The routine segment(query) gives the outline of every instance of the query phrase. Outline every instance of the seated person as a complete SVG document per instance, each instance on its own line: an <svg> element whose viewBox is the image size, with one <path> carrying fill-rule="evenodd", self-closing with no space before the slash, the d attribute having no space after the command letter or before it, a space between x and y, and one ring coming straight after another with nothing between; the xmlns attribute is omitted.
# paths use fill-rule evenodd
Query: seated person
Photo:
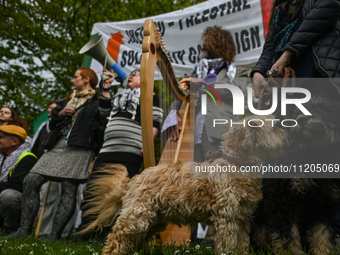
<svg viewBox="0 0 340 255"><path fill-rule="evenodd" d="M1 233L3 235L8 234L16 230L20 225L21 198L23 189L22 184L23 180L37 161L37 157L29 151L29 144L24 142L27 135L26 131L21 127L13 125L4 125L0 127L0 152L4 156L0 164L0 223L3 227Z"/></svg>
<svg viewBox="0 0 340 255"><path fill-rule="evenodd" d="M0 109L0 126L7 125L16 125L24 128L26 131L27 133L28 128L28 124L19 116L13 108L7 107L3 107L1 108Z"/></svg>

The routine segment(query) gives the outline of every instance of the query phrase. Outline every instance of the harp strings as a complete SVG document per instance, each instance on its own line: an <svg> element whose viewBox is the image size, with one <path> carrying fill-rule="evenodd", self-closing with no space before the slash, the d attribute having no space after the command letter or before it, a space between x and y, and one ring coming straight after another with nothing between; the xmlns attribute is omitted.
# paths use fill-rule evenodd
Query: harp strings
<svg viewBox="0 0 340 255"><path fill-rule="evenodd" d="M158 92L160 103L161 108L164 110L164 116L163 123L170 110L170 106L173 100L172 96L171 96L169 91L167 88L167 84L169 84L169 79L171 79L172 78L167 75L163 75L163 77L160 73L166 74L165 70L163 70L159 72L158 71L159 77L157 77L159 86L158 87ZM160 151L160 155L161 155L159 164L160 163L169 163L173 162L174 154L175 156L176 143L170 141L170 128L167 128L160 136L160 146L159 144ZM162 65L162 66L158 67L161 68L166 69L166 67ZM156 144L155 148L159 147Z"/></svg>
<svg viewBox="0 0 340 255"><path fill-rule="evenodd" d="M154 83L155 87L154 92L158 95L160 102L160 106L164 111L164 121L170 110L170 106L174 99L171 97L175 95L182 100L189 94L189 87L181 87L176 77L164 42L158 30L159 29L154 29L154 37L156 40L156 44L154 50L156 50L157 62L156 74ZM177 142L170 141L170 128L169 128L161 134L155 141L155 150L156 162L161 163L170 163L174 161L177 146Z"/></svg>

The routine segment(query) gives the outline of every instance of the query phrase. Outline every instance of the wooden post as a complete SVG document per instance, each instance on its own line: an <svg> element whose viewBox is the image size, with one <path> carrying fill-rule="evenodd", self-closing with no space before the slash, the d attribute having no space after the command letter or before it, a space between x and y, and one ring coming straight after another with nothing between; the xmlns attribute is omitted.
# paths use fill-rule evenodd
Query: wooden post
<svg viewBox="0 0 340 255"><path fill-rule="evenodd" d="M42 206L41 213L40 213L38 222L35 234L35 238L38 238L39 233L42 221L42 220L44 213L45 208L48 196L51 184L51 181L49 181L48 184L44 198L43 204Z"/></svg>

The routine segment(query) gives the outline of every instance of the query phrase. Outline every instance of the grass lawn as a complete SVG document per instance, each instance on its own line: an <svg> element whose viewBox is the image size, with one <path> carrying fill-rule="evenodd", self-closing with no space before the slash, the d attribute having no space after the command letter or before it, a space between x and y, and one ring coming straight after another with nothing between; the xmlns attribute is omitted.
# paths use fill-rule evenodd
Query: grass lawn
<svg viewBox="0 0 340 255"><path fill-rule="evenodd" d="M63 242L42 242L41 240L30 237L26 238L10 239L4 239L2 236L0 239L0 254L8 254L19 255L23 254L28 255L39 255L48 254L52 255L63 254L68 254L97 255L101 254L102 244L97 242L81 243L71 244Z"/></svg>
<svg viewBox="0 0 340 255"><path fill-rule="evenodd" d="M5 239L4 237L0 237L0 254L21 255L42 255L46 254L53 255L70 255L74 254L85 255L101 255L101 250L104 244L100 242L96 241L74 243L70 243L66 241L54 242L43 242L40 240L32 237L13 239ZM190 254L199 255L214 255L213 248L203 243L204 244L187 246L183 245L179 246L172 245L152 246L146 246L144 249L135 251L131 249L130 255L185 255ZM268 252L267 255L273 255L276 253ZM265 253L257 253L260 255L265 255ZM252 251L251 254L257 254ZM222 255L228 255L226 252Z"/></svg>
<svg viewBox="0 0 340 255"><path fill-rule="evenodd" d="M68 243L67 241L53 242L43 242L40 240L32 237L13 239L5 239L4 237L0 237L0 254L27 255L40 255L47 254L54 255L65 254L69 255L73 254L86 255L99 255L104 244L96 241L73 243ZM149 254L158 255L167 255L174 254L178 255L183 254L200 254L213 255L213 248L204 244L192 246L182 245L178 247L174 245L150 246L146 246L143 250L137 251L132 251L128 254L143 255Z"/></svg>

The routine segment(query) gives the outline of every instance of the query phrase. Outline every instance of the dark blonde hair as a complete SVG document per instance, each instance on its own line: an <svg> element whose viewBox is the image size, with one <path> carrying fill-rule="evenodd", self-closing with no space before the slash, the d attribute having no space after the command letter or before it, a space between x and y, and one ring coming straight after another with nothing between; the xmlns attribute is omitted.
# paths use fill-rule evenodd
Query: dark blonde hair
<svg viewBox="0 0 340 255"><path fill-rule="evenodd" d="M81 74L82 78L86 78L89 77L90 81L91 88L94 89L95 89L97 84L98 84L98 78L96 74L92 69L85 67L79 67L81 68L76 69L80 71L80 76Z"/></svg>
<svg viewBox="0 0 340 255"><path fill-rule="evenodd" d="M226 29L222 29L222 27L216 25L212 27L207 27L203 32L201 39L203 43L205 39L209 39L209 44L216 55L224 60L224 61L233 62L236 54L236 48L231 34L230 31Z"/></svg>

